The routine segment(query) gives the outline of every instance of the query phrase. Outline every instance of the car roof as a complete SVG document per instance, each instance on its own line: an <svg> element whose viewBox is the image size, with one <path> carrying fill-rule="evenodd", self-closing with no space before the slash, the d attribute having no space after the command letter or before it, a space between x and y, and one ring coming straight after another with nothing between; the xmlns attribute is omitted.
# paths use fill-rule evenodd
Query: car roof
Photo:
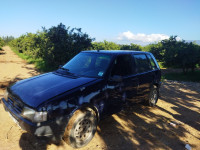
<svg viewBox="0 0 200 150"><path fill-rule="evenodd" d="M81 51L84 52L91 53L95 53L110 54L114 55L125 54L136 54L149 53L149 52L138 51L130 50L87 50L85 51Z"/></svg>

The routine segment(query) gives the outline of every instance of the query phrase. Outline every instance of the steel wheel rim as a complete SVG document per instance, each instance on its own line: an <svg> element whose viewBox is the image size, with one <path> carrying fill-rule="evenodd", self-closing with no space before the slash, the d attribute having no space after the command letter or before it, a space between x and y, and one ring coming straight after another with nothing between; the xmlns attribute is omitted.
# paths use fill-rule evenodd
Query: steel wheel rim
<svg viewBox="0 0 200 150"><path fill-rule="evenodd" d="M153 104L155 104L157 100L157 90L153 90L151 97L150 103L151 102Z"/></svg>
<svg viewBox="0 0 200 150"><path fill-rule="evenodd" d="M87 119L84 119L82 120L76 124L75 129L75 130L74 134L77 141L78 142L83 142L87 140L92 134L92 123L91 121Z"/></svg>

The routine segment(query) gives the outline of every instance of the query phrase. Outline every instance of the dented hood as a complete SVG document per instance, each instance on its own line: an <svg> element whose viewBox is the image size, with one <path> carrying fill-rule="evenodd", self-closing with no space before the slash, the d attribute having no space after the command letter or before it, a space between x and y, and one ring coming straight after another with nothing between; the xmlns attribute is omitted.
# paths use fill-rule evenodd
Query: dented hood
<svg viewBox="0 0 200 150"><path fill-rule="evenodd" d="M90 78L84 77L72 78L68 76L64 76L56 74L51 72L52 73L48 73L33 77L28 79L22 80L11 86L9 91L18 97L26 104L32 107L36 107L38 106L47 100L58 95L78 87L85 84L93 81L97 79L95 78Z"/></svg>

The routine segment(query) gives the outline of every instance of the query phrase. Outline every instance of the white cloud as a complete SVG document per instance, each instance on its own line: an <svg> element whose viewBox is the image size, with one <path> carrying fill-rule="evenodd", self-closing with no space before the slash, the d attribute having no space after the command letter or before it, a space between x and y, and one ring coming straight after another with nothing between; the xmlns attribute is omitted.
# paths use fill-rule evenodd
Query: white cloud
<svg viewBox="0 0 200 150"><path fill-rule="evenodd" d="M157 42L165 39L169 39L169 36L164 34L150 34L148 35L143 33L133 34L132 32L128 31L126 32L124 32L120 34L119 35L117 38L117 40L122 41L137 43L139 42L142 43L148 43Z"/></svg>
<svg viewBox="0 0 200 150"><path fill-rule="evenodd" d="M177 36L176 39L177 41L181 41L183 39Z"/></svg>

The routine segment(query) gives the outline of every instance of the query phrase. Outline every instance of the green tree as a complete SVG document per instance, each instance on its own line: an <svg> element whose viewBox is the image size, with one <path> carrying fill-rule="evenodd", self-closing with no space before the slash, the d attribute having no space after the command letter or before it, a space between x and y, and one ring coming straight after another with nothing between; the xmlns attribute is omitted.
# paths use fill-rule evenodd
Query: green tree
<svg viewBox="0 0 200 150"><path fill-rule="evenodd" d="M94 39L90 38L88 34L82 32L80 28L74 28L70 29L70 27L66 28L61 22L58 26L54 26L49 29L47 29L43 28L43 31L47 39L45 42L45 46L40 50L39 55L44 59L46 63L53 66L57 66L66 62L78 53L83 50L85 50L91 47L91 43L93 40Z"/></svg>
<svg viewBox="0 0 200 150"><path fill-rule="evenodd" d="M3 36L2 38L4 41L6 45L11 41L15 39L13 36Z"/></svg>
<svg viewBox="0 0 200 150"><path fill-rule="evenodd" d="M3 45L4 46L5 43L3 39L0 37L0 49Z"/></svg>
<svg viewBox="0 0 200 150"><path fill-rule="evenodd" d="M187 72L190 68L193 72L195 68L199 61L200 56L199 55L199 50L198 46L192 43L187 43L183 40L181 41L177 41L176 38L178 36L171 36L170 38L162 41L161 40L163 52L163 58L164 66L169 67L175 67L182 68L183 72Z"/></svg>
<svg viewBox="0 0 200 150"><path fill-rule="evenodd" d="M130 45L121 45L120 48L122 50L129 50L142 51L143 49L144 48L140 45L135 44L131 43Z"/></svg>
<svg viewBox="0 0 200 150"><path fill-rule="evenodd" d="M159 62L163 62L164 60L164 52L165 52L161 42L156 43L158 44L150 44L148 45L143 48L145 52L146 51L151 52L154 56Z"/></svg>
<svg viewBox="0 0 200 150"><path fill-rule="evenodd" d="M39 31L36 33L27 33L9 42L9 44L13 47L17 48L18 52L22 53L35 59L37 58L42 59L46 67L50 66L51 68L55 68L60 65L65 63L75 55L81 51L83 50L90 49L88 48L92 46L91 42L95 39L90 38L88 34L82 32L80 28L74 28L70 29L70 27L66 28L61 22L58 26L54 26L48 29L47 29L43 27L41 32Z"/></svg>
<svg viewBox="0 0 200 150"><path fill-rule="evenodd" d="M93 42L92 44L92 48L90 49L99 50L119 50L120 48L121 47L117 44L113 42L109 42L105 40L103 41L105 42Z"/></svg>

